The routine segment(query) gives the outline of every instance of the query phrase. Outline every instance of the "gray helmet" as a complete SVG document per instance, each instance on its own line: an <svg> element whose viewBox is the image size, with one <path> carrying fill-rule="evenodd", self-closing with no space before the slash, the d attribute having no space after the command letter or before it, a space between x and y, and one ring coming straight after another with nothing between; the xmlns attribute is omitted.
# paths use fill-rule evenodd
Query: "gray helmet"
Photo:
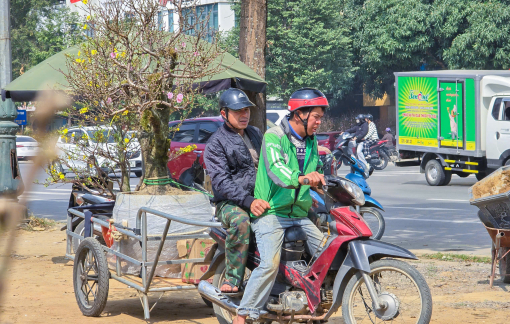
<svg viewBox="0 0 510 324"><path fill-rule="evenodd" d="M365 118L371 120L369 121L373 121L373 116L371 114L367 114L366 113Z"/></svg>
<svg viewBox="0 0 510 324"><path fill-rule="evenodd" d="M220 110L226 108L232 110L240 110L244 108L249 107L255 106L255 104L250 101L247 96L242 90L235 88L229 88L220 96L219 103Z"/></svg>
<svg viewBox="0 0 510 324"><path fill-rule="evenodd" d="M358 114L355 119L356 119L358 124L360 125L364 123L365 121L365 115L361 114Z"/></svg>

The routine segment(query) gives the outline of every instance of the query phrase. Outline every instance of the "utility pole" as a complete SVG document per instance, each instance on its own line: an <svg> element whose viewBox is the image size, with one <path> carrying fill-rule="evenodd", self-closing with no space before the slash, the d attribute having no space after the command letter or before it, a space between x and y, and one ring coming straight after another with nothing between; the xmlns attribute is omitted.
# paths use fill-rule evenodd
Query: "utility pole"
<svg viewBox="0 0 510 324"><path fill-rule="evenodd" d="M17 159L16 148L16 133L19 127L14 121L17 115L17 111L13 101L9 98L5 98L3 90L0 102L0 197L16 200L19 195L23 192L23 185ZM10 0L0 0L0 88L2 89L11 82L12 76L12 67L10 37Z"/></svg>

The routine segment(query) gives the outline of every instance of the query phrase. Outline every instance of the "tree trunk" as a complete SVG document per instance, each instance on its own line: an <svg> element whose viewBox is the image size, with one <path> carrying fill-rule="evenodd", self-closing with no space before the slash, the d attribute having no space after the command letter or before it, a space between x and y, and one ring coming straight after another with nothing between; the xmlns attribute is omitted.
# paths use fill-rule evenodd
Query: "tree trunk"
<svg viewBox="0 0 510 324"><path fill-rule="evenodd" d="M256 72L261 78L265 79L265 72L266 68L265 59L266 37L267 13L267 0L242 0L241 4L240 29L239 42L239 56L240 60ZM250 124L258 128L264 133L266 129L266 102L265 93L255 93L247 90L247 94L251 101L255 103L258 107L251 109L251 119Z"/></svg>
<svg viewBox="0 0 510 324"><path fill-rule="evenodd" d="M145 174L144 179L149 180L155 180L168 178L168 173L167 166L170 143L168 138L169 130L168 124L169 122L169 108L152 108L143 113L141 125L143 129L141 133L140 140L141 149L143 157ZM147 194L165 194L169 189L170 185L144 185L140 186L141 191Z"/></svg>
<svg viewBox="0 0 510 324"><path fill-rule="evenodd" d="M126 169L124 164L122 160L121 160L120 166L121 164L121 182L120 186L121 192L129 192L131 191L130 186L130 174L129 169L130 168Z"/></svg>

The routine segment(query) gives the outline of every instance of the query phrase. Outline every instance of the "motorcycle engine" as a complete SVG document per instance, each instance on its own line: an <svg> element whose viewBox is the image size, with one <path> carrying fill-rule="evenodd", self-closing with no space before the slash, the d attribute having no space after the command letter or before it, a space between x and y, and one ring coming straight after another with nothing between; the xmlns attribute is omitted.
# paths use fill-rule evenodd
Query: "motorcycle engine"
<svg viewBox="0 0 510 324"><path fill-rule="evenodd" d="M307 309L307 301L306 296L304 292L296 291L288 291L280 294L278 303L273 298L267 305L268 310L273 311L277 313L290 314L294 312L294 314L301 314L306 313Z"/></svg>

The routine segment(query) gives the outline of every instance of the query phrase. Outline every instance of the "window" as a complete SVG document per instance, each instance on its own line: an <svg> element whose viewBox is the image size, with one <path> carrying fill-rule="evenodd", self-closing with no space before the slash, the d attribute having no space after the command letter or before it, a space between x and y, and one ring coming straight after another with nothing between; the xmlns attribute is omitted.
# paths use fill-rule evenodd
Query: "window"
<svg viewBox="0 0 510 324"><path fill-rule="evenodd" d="M510 101L505 101L505 109L501 120L510 121Z"/></svg>
<svg viewBox="0 0 510 324"><path fill-rule="evenodd" d="M176 142L179 142L192 143L194 139L195 130L196 126L196 123L185 123L187 124L182 124L179 128L179 130L175 132L175 133L172 140Z"/></svg>
<svg viewBox="0 0 510 324"><path fill-rule="evenodd" d="M316 136L317 140L327 140L329 139L329 135L327 134L317 134Z"/></svg>
<svg viewBox="0 0 510 324"><path fill-rule="evenodd" d="M16 137L16 142L36 142L36 140L30 137Z"/></svg>
<svg viewBox="0 0 510 324"><path fill-rule="evenodd" d="M163 14L160 10L158 13L158 30L162 30L166 29L164 27L163 17Z"/></svg>
<svg viewBox="0 0 510 324"><path fill-rule="evenodd" d="M206 143L212 135L219 127L216 123L210 122L200 123L200 125L198 137L198 143Z"/></svg>
<svg viewBox="0 0 510 324"><path fill-rule="evenodd" d="M266 116L266 118L270 120L271 122L275 123L279 118L279 114L275 113L267 113Z"/></svg>
<svg viewBox="0 0 510 324"><path fill-rule="evenodd" d="M501 108L502 98L497 98L494 103L492 113L492 115L495 120L499 120L500 112Z"/></svg>
<svg viewBox="0 0 510 324"><path fill-rule="evenodd" d="M168 11L168 20L169 32L174 32L174 25L173 14L173 10L169 10L171 11Z"/></svg>
<svg viewBox="0 0 510 324"><path fill-rule="evenodd" d="M199 28L197 29L205 32L205 38L211 43L219 28L218 19L218 4L212 4L197 6L194 8L183 9L183 15L187 23L186 30L187 28L186 34L191 35L195 35L195 28Z"/></svg>

